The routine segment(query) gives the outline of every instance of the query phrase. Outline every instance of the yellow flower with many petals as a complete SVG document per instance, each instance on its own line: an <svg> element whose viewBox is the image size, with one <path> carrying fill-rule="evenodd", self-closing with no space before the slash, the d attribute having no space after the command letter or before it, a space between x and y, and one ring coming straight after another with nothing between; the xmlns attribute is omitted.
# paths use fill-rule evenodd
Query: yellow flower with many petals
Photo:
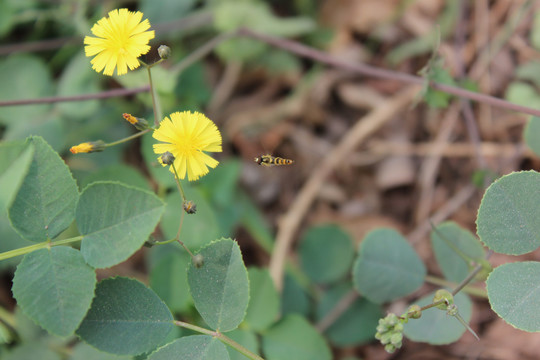
<svg viewBox="0 0 540 360"><path fill-rule="evenodd" d="M174 157L174 166L180 179L184 179L187 173L188 181L194 181L210 172L208 168L215 168L219 162L204 152L222 152L222 140L221 135L216 125L202 113L185 111L172 113L169 118L165 117L158 128L153 133L153 137L162 143L153 145L154 153L159 154L170 152ZM170 171L174 173L172 165ZM160 162L165 166L162 162L160 157Z"/></svg>
<svg viewBox="0 0 540 360"><path fill-rule="evenodd" d="M86 57L95 56L91 61L93 69L98 72L102 72L106 75L112 76L116 67L118 75L126 74L129 66L130 71L140 66L138 57L147 53L150 49L148 42L155 37L154 31L146 31L151 27L148 18L141 22L143 14L140 12L131 12L126 9L117 9L109 12L107 17L102 18L92 27L91 31L96 37L86 36L84 40Z"/></svg>

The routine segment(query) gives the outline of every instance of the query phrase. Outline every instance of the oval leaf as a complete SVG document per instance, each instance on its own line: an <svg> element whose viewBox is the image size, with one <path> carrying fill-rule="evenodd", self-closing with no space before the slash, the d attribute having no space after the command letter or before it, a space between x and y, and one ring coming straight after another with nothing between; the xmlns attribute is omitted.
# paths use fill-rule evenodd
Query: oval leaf
<svg viewBox="0 0 540 360"><path fill-rule="evenodd" d="M27 142L35 147L33 158L27 173L9 210L9 216L14 227L23 238L37 242L53 239L71 224L75 216L75 210L79 196L76 183L66 165L56 152L40 137L30 137Z"/></svg>
<svg viewBox="0 0 540 360"><path fill-rule="evenodd" d="M138 281L133 279L118 277L101 281L96 288L96 296L88 313L77 331L77 335L81 337L84 341L102 351L122 355L136 355L150 351L162 344L163 340L174 327L173 318L169 310L154 292Z"/></svg>
<svg viewBox="0 0 540 360"><path fill-rule="evenodd" d="M533 171L524 171L509 174L500 178L488 187L483 197L478 211L477 222L477 233L487 247L497 252L514 255L520 255L535 250L540 244L540 208L537 204L540 204L540 174Z"/></svg>
<svg viewBox="0 0 540 360"><path fill-rule="evenodd" d="M336 225L326 225L311 228L302 239L300 245L300 258L302 267L310 279L317 283L327 283L336 281L345 276L349 271L353 261L354 253L353 243L349 235Z"/></svg>
<svg viewBox="0 0 540 360"><path fill-rule="evenodd" d="M94 270L86 264L79 251L65 246L60 246L49 249L43 249L35 251L26 255L16 269L12 291L18 304L30 318L51 333L61 336L69 336L76 330L89 308L93 298L96 281L96 276Z"/></svg>
<svg viewBox="0 0 540 360"><path fill-rule="evenodd" d="M373 302L382 303L404 296L413 292L422 285L426 272L424 265L414 250L403 236L394 230L381 228L370 232L361 243L358 256L353 269L353 278L355 286L360 293Z"/></svg>
<svg viewBox="0 0 540 360"><path fill-rule="evenodd" d="M330 350L325 340L312 326L304 317L296 314L291 314L283 318L280 322L270 329L263 335L262 342L263 351L267 360L281 360L285 359L306 360L330 360L332 357Z"/></svg>
<svg viewBox="0 0 540 360"><path fill-rule="evenodd" d="M465 279L471 270L466 257L472 260L485 257L484 250L481 244L473 234L453 222L446 222L437 226L431 233L431 240L434 253L438 263L446 279L458 283Z"/></svg>
<svg viewBox="0 0 540 360"><path fill-rule="evenodd" d="M202 317L211 328L225 332L235 329L242 321L245 315L249 299L249 284L247 271L242 260L242 256L238 244L230 239L223 239L212 243L202 249L199 253L203 256L204 264L198 268L191 264L188 273L188 282L195 305Z"/></svg>
<svg viewBox="0 0 540 360"><path fill-rule="evenodd" d="M226 347L221 342L212 336L204 335L195 335L183 337L157 350L148 357L148 360L168 360L172 359L193 360L230 360Z"/></svg>
<svg viewBox="0 0 540 360"><path fill-rule="evenodd" d="M279 297L269 273L268 270L264 269L250 268L248 272L250 287L250 298L245 319L245 321L251 329L261 332L270 326L278 317L280 306Z"/></svg>
<svg viewBox="0 0 540 360"><path fill-rule="evenodd" d="M449 344L459 339L463 334L467 330L457 319L447 315L446 311L435 308L431 308L423 311L420 319L409 320L404 326L404 335L408 338L414 341L425 342L435 345ZM470 320L472 312L472 303L468 296L462 293L458 293L454 298L454 303L457 305L459 313L464 320L468 323ZM432 303L434 293L432 293L420 299L416 304L422 306Z"/></svg>
<svg viewBox="0 0 540 360"><path fill-rule="evenodd" d="M488 296L492 309L504 320L511 325L522 330L532 332L536 332L540 331L540 313L537 311L540 306L540 285L538 280L540 277L540 262L520 262L518 263L510 263L499 266L493 270L487 280L487 288Z"/></svg>
<svg viewBox="0 0 540 360"><path fill-rule="evenodd" d="M27 173L33 158L34 147L21 141L22 142L5 142L0 145L0 212L3 213L10 206L22 183Z"/></svg>
<svg viewBox="0 0 540 360"><path fill-rule="evenodd" d="M80 232L84 237L81 244L81 252L88 263L97 268L103 268L115 265L125 260L141 247L155 228L164 209L164 203L157 197L151 193L117 183L109 182L96 182L87 187L81 195L76 214L77 224Z"/></svg>

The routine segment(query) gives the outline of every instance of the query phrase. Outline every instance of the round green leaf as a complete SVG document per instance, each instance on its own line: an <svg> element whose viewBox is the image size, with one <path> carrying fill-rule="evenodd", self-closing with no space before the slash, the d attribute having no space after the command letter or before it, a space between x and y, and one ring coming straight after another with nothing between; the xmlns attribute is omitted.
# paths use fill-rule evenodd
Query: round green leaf
<svg viewBox="0 0 540 360"><path fill-rule="evenodd" d="M373 302L378 303L384 303L412 293L422 285L426 272L425 266L404 237L394 230L390 229L380 228L369 233L361 243L358 256L353 269L353 278L355 286L360 293Z"/></svg>
<svg viewBox="0 0 540 360"><path fill-rule="evenodd" d="M180 236L180 240L182 240L187 247L193 250L198 249L214 240L218 237L218 231L219 227L214 213L211 206L196 189L185 189L187 199L193 201L197 207L197 213L186 215L182 225ZM165 237L168 239L174 238L178 230L181 219L181 213L184 211L182 207L182 198L178 192L174 192L166 198L166 207L161 224Z"/></svg>
<svg viewBox="0 0 540 360"><path fill-rule="evenodd" d="M83 342L79 342L78 344L74 346L69 360L133 360L133 356L120 356L112 354L108 354L98 350L95 348Z"/></svg>
<svg viewBox="0 0 540 360"><path fill-rule="evenodd" d="M81 244L81 252L88 263L97 268L106 268L117 264L125 260L140 248L154 230L160 218L164 208L163 202L151 193L117 183L111 182L96 182L85 188L81 195L77 208L76 215L77 225L80 232L84 237Z"/></svg>
<svg viewBox="0 0 540 360"><path fill-rule="evenodd" d="M249 327L255 331L260 332L269 327L278 317L280 305L279 301L279 297L269 273L267 269L250 268L248 271L250 287L250 298L245 320Z"/></svg>
<svg viewBox="0 0 540 360"><path fill-rule="evenodd" d="M266 332L262 338L262 348L266 360L281 360L285 359L306 360L328 360L332 359L332 354L325 340L312 326L304 317L296 314L292 314L286 316L277 324Z"/></svg>
<svg viewBox="0 0 540 360"><path fill-rule="evenodd" d="M381 307L368 301L364 298L359 297L334 321L330 327L326 329L325 333L334 345L341 347L347 347L362 344L373 340L378 322L383 313ZM317 319L320 321L332 310L336 307L339 302L352 291L352 286L348 284L339 284L326 292L321 299L317 309Z"/></svg>
<svg viewBox="0 0 540 360"><path fill-rule="evenodd" d="M517 263L510 263L499 266L492 271L487 280L487 288L488 296L492 309L504 320L511 325L521 330L532 332L536 332L540 331L540 313L538 310L540 306L540 284L538 280L540 277L540 262L519 262Z"/></svg>
<svg viewBox="0 0 540 360"><path fill-rule="evenodd" d="M187 272L188 266L191 261L190 256L184 251L179 251L173 250L162 257L154 267L150 270L150 283L151 287L167 305L172 312L175 313L186 311L192 303L187 281Z"/></svg>
<svg viewBox="0 0 540 360"><path fill-rule="evenodd" d="M55 151L40 137L31 137L26 141L34 147L33 158L27 173L9 210L9 217L14 227L23 238L37 242L53 239L71 224L75 216L75 210L79 196L76 184L67 166Z"/></svg>
<svg viewBox="0 0 540 360"><path fill-rule="evenodd" d="M524 129L523 137L528 147L538 156L540 156L540 117L533 116L529 120L527 124Z"/></svg>
<svg viewBox="0 0 540 360"><path fill-rule="evenodd" d="M135 355L150 351L162 344L163 340L174 327L172 315L167 307L154 292L138 281L133 279L118 277L101 281L96 288L96 296L88 313L77 331L77 335L86 342L100 350L118 355Z"/></svg>
<svg viewBox="0 0 540 360"><path fill-rule="evenodd" d="M211 328L223 332L235 329L242 321L245 316L249 298L249 283L247 271L242 260L242 256L238 244L230 239L222 239L209 244L198 253L203 256L204 264L198 268L191 264L188 271L188 282L195 305L201 316Z"/></svg>
<svg viewBox="0 0 540 360"><path fill-rule="evenodd" d="M446 279L458 283L465 279L471 270L467 262L464 257L472 259L479 259L484 257L484 250L481 244L473 234L453 222L445 222L436 227L431 233L431 240L434 253L438 263Z"/></svg>
<svg viewBox="0 0 540 360"><path fill-rule="evenodd" d="M454 342L460 338L466 329L457 319L447 315L446 311L435 308L431 308L423 311L420 319L411 319L404 326L404 335L411 340L419 342L426 342L433 345L442 345ZM457 305L459 313L467 324L470 320L472 312L472 303L468 296L462 293L458 293L454 298L454 303ZM422 298L414 304L422 306L432 303L434 292Z"/></svg>
<svg viewBox="0 0 540 360"><path fill-rule="evenodd" d="M18 304L30 318L51 333L61 336L69 336L76 330L89 308L93 298L96 281L96 276L94 270L86 264L80 252L69 247L60 246L49 249L43 249L35 251L26 255L16 269L12 290Z"/></svg>
<svg viewBox="0 0 540 360"><path fill-rule="evenodd" d="M226 348L221 342L212 336L204 335L194 335L180 338L169 344L168 344L157 350L148 357L148 360L169 360L173 359L192 360L229 360L229 356Z"/></svg>
<svg viewBox="0 0 540 360"><path fill-rule="evenodd" d="M3 101L38 98L51 95L52 82L49 68L42 59L36 56L28 55L13 55L0 62L0 78L5 85L0 87L0 97ZM46 114L51 105L47 104L40 104L38 105L27 105L3 107L0 116L0 122L7 125L26 121Z"/></svg>
<svg viewBox="0 0 540 360"><path fill-rule="evenodd" d="M328 283L336 281L345 276L350 270L354 255L354 250L353 243L349 235L336 225L326 225L324 226L311 227L301 240L299 252L302 267L310 279L317 283Z"/></svg>
<svg viewBox="0 0 540 360"><path fill-rule="evenodd" d="M58 82L58 96L67 96L98 93L100 90L99 83L100 79L88 63L88 59L82 51L80 53L72 57L70 61L64 69ZM82 119L90 117L99 109L99 100L87 100L82 101L57 103L57 108L63 115L72 119Z"/></svg>
<svg viewBox="0 0 540 360"><path fill-rule="evenodd" d="M522 171L503 176L490 185L484 195L478 211L477 222L477 233L487 247L497 252L514 255L518 255L533 251L540 245L540 208L537 204L540 204L540 174L533 171Z"/></svg>

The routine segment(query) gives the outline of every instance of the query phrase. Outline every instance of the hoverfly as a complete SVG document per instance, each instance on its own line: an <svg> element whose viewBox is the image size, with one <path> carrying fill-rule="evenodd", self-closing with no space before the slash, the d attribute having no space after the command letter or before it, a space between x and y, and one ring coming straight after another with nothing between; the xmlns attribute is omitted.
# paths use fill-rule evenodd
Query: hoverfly
<svg viewBox="0 0 540 360"><path fill-rule="evenodd" d="M255 158L254 160L257 164L265 166L286 165L290 165L294 163L294 160L287 159L270 155L269 154L265 154Z"/></svg>

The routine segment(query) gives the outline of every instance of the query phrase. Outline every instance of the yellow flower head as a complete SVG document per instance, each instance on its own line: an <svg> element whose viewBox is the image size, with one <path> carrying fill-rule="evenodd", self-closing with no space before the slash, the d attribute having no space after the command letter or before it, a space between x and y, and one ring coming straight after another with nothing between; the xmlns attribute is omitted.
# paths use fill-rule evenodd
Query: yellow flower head
<svg viewBox="0 0 540 360"><path fill-rule="evenodd" d="M216 125L202 113L185 111L172 113L169 118L165 117L158 128L153 133L153 137L162 143L153 145L154 152L159 155L169 151L174 157L174 166L180 179L184 179L187 173L189 181L193 181L205 175L209 172L208 167L213 168L217 167L218 161L209 156L205 152L222 152L222 140L221 135ZM174 175L174 170L171 165L170 170Z"/></svg>
<svg viewBox="0 0 540 360"><path fill-rule="evenodd" d="M98 141L91 142L87 142L74 146L71 147L70 150L73 154L84 153L99 152L104 150L105 148L105 143L100 140L96 140Z"/></svg>
<svg viewBox="0 0 540 360"><path fill-rule="evenodd" d="M109 12L107 17L102 18L92 27L91 32L98 37L86 36L84 40L86 57L95 56L91 61L94 70L100 72L104 69L103 74L112 76L115 68L117 68L117 74L122 75L127 73L127 67L132 70L140 66L138 57L147 53L150 49L148 42L155 37L154 31L147 31L150 27L150 22L146 19L141 22L143 14L140 12L131 12L126 9L117 9Z"/></svg>

